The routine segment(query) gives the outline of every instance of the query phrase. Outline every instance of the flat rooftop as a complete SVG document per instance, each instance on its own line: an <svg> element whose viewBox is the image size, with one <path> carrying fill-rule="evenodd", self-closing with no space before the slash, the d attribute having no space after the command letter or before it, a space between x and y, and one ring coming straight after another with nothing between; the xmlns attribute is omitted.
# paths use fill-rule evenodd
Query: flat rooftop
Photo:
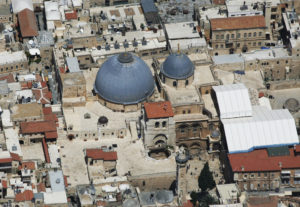
<svg viewBox="0 0 300 207"><path fill-rule="evenodd" d="M29 117L42 117L43 114L42 109L42 104L34 103L28 103L26 104L18 104L14 105L11 109L12 113L12 119L17 119Z"/></svg>
<svg viewBox="0 0 300 207"><path fill-rule="evenodd" d="M163 22L170 23L182 22L191 21L193 20L193 16L194 5L198 5L201 9L202 7L207 5L211 5L211 1L209 0L187 0L183 1L177 0L172 0L170 1L164 1L157 5L159 12L160 15L163 21ZM170 13L172 9L176 9L176 11L175 15L171 15ZM188 11L187 14L182 13L184 10Z"/></svg>
<svg viewBox="0 0 300 207"><path fill-rule="evenodd" d="M173 23L165 24L166 31L168 35L169 39L173 40L174 39L187 39L200 38L200 36L197 30L198 29L194 30L195 29L193 28L197 26L197 22L183 22L179 23Z"/></svg>
<svg viewBox="0 0 300 207"><path fill-rule="evenodd" d="M102 105L97 101L93 102L87 102L85 106L81 107L77 107L71 108L67 107L63 109L64 113L65 119L67 126L73 126L73 131L97 131L97 125L99 117L104 116L109 120L107 127L109 129L123 129L127 127L125 121L128 116L128 118L133 117L136 121L140 112L125 113L119 112L114 112L106 107ZM90 118L85 120L84 116L85 114L89 114Z"/></svg>
<svg viewBox="0 0 300 207"><path fill-rule="evenodd" d="M195 104L199 104L200 102L200 98L199 93L195 87L196 86L191 85L185 88L176 89L176 88L168 86L169 85L164 84L163 85L166 90L168 94L169 99L172 104L172 106L184 105Z"/></svg>
<svg viewBox="0 0 300 207"><path fill-rule="evenodd" d="M98 141L90 140L85 142L85 141L77 139L70 141L66 139L59 139L58 144L60 147L60 151L62 162L62 167L64 174L67 176L68 182L73 188L75 185L86 184L90 184L87 169L84 157L84 149L88 148L92 148L104 146L109 146L113 144L117 144L119 146L114 150L118 152L117 170L118 176L123 176L130 171L132 176L146 175L149 174L161 173L176 172L176 164L174 156L168 159L162 160L156 160L149 157L144 149L143 145L142 140L137 140L134 144L130 138L126 138L122 139L113 138L111 139L103 139Z"/></svg>

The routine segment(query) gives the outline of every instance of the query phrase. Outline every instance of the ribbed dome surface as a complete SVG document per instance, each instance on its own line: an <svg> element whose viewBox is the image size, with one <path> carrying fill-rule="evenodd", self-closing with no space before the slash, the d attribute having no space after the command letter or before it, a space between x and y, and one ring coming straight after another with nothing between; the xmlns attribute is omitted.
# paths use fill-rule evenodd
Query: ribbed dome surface
<svg viewBox="0 0 300 207"><path fill-rule="evenodd" d="M194 66L191 60L184 54L170 54L164 62L161 67L161 72L166 76L170 78L177 79L185 79L193 75L194 71Z"/></svg>
<svg viewBox="0 0 300 207"><path fill-rule="evenodd" d="M138 57L133 55L130 53L121 53L120 55L116 55L111 57L103 63L99 70L97 74L95 83L94 88L95 92L99 94L102 98L108 101L115 103L127 105L128 104L135 104L140 102L144 100L153 93L154 89L154 80L150 70L146 63Z"/></svg>

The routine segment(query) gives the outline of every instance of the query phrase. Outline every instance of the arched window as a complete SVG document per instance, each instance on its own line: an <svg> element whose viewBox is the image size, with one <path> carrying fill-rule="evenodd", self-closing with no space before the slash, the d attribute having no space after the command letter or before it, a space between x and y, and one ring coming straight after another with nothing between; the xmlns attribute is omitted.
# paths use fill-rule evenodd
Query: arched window
<svg viewBox="0 0 300 207"><path fill-rule="evenodd" d="M155 122L155 128L159 128L159 124L160 126L159 122Z"/></svg>
<svg viewBox="0 0 300 207"><path fill-rule="evenodd" d="M187 79L185 82L185 85L188 85L189 83L189 81Z"/></svg>
<svg viewBox="0 0 300 207"><path fill-rule="evenodd" d="M177 82L175 81L173 81L173 86L176 87L177 87Z"/></svg>
<svg viewBox="0 0 300 207"><path fill-rule="evenodd" d="M163 121L162 123L162 127L164 127L165 129L166 125L166 121Z"/></svg>

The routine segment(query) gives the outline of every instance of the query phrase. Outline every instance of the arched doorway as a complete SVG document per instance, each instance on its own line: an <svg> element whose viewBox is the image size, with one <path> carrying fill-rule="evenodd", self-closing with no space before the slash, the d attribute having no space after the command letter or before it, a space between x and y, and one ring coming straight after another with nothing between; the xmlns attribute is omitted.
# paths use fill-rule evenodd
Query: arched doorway
<svg viewBox="0 0 300 207"><path fill-rule="evenodd" d="M163 148L167 146L167 138L164 134L160 134L156 136L155 137L153 140L153 144L155 147L156 148Z"/></svg>
<svg viewBox="0 0 300 207"><path fill-rule="evenodd" d="M200 155L201 149L201 145L197 142L195 142L191 144L189 148L189 151L191 156L195 156Z"/></svg>

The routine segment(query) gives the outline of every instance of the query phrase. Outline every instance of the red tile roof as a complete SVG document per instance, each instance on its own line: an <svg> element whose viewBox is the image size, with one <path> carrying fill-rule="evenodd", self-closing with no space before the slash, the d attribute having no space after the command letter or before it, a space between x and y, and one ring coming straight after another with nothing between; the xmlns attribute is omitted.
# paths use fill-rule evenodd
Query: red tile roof
<svg viewBox="0 0 300 207"><path fill-rule="evenodd" d="M193 203L191 201L187 201L187 202L183 204L183 207L193 207Z"/></svg>
<svg viewBox="0 0 300 207"><path fill-rule="evenodd" d="M117 156L117 152L112 151L108 152L105 152L101 149L86 149L86 157L91 158L95 160L101 160L110 161L114 161L118 159Z"/></svg>
<svg viewBox="0 0 300 207"><path fill-rule="evenodd" d="M45 138L48 139L57 139L58 137L58 135L56 131L52 131L54 132L45 132Z"/></svg>
<svg viewBox="0 0 300 207"><path fill-rule="evenodd" d="M160 102L144 103L145 113L146 111L147 118L151 119L154 118L160 118L173 117L174 115L172 107L170 102L168 101L164 101L166 102Z"/></svg>
<svg viewBox="0 0 300 207"><path fill-rule="evenodd" d="M225 0L213 0L213 4L218 5L225 5Z"/></svg>
<svg viewBox="0 0 300 207"><path fill-rule="evenodd" d="M51 103L52 95L52 94L48 89L47 84L46 86L44 82L41 82L42 86L42 88L33 88L32 91L35 96L36 100L42 103L43 104L49 104Z"/></svg>
<svg viewBox="0 0 300 207"><path fill-rule="evenodd" d="M75 10L71 12L65 12L65 17L67 20L76 19L77 19L77 13Z"/></svg>
<svg viewBox="0 0 300 207"><path fill-rule="evenodd" d="M31 201L34 197L33 191L29 190L25 190L23 193L19 193L15 195L15 200L16 202Z"/></svg>
<svg viewBox="0 0 300 207"><path fill-rule="evenodd" d="M52 108L50 107L44 107L43 110L43 114L46 115L52 114Z"/></svg>
<svg viewBox="0 0 300 207"><path fill-rule="evenodd" d="M40 192L46 192L46 188L44 183L40 183L38 184L37 185L37 191Z"/></svg>
<svg viewBox="0 0 300 207"><path fill-rule="evenodd" d="M227 30L244 29L261 28L266 27L265 19L264 16L241 16L243 17L238 17L220 18L212 19L210 20L211 24L211 29L214 30Z"/></svg>
<svg viewBox="0 0 300 207"><path fill-rule="evenodd" d="M12 158L1 158L0 161L0 163L11 163L12 162Z"/></svg>
<svg viewBox="0 0 300 207"><path fill-rule="evenodd" d="M294 149L295 149L295 152L299 153L300 151L300 145L296 145Z"/></svg>
<svg viewBox="0 0 300 207"><path fill-rule="evenodd" d="M20 162L22 160L20 156L18 154L14 153L10 153L11 156L13 161L19 161Z"/></svg>
<svg viewBox="0 0 300 207"><path fill-rule="evenodd" d="M25 169L26 166L26 169L33 170L37 169L36 168L35 166L35 162L22 162L22 165L19 166L19 170L24 169Z"/></svg>
<svg viewBox="0 0 300 207"><path fill-rule="evenodd" d="M284 156L273 156L269 157L266 149L262 149L251 151L253 152L245 153L229 154L228 156L233 171L236 172L247 172L270 171L279 171L282 169L287 169L300 168L300 156L296 156L294 153L294 149L290 147L290 155Z"/></svg>
<svg viewBox="0 0 300 207"><path fill-rule="evenodd" d="M11 83L16 81L15 80L13 74L8 74L10 75L5 75L0 77L0 80L7 80L7 83Z"/></svg>
<svg viewBox="0 0 300 207"><path fill-rule="evenodd" d="M51 132L56 131L56 125L54 121L38 121L36 122L22 122L20 123L21 133L24 134L41 133L47 132Z"/></svg>
<svg viewBox="0 0 300 207"><path fill-rule="evenodd" d="M7 181L5 180L3 180L1 181L2 185L3 188L7 189L8 185L7 187Z"/></svg>
<svg viewBox="0 0 300 207"><path fill-rule="evenodd" d="M60 73L65 73L65 68L64 67L60 67L60 69L59 67Z"/></svg>
<svg viewBox="0 0 300 207"><path fill-rule="evenodd" d="M51 121L58 122L58 119L56 115L54 114L47 114L49 115L44 115L44 120L47 121Z"/></svg>
<svg viewBox="0 0 300 207"><path fill-rule="evenodd" d="M68 187L67 176L64 176L64 181L65 187Z"/></svg>
<svg viewBox="0 0 300 207"><path fill-rule="evenodd" d="M51 162L48 149L47 143L46 143L45 139L42 139L42 143L44 152L45 159L47 163L50 163Z"/></svg>
<svg viewBox="0 0 300 207"><path fill-rule="evenodd" d="M23 38L25 37L29 37L38 36L38 30L35 16L33 11L32 11L28 9L25 9L18 13L18 18L21 34Z"/></svg>

